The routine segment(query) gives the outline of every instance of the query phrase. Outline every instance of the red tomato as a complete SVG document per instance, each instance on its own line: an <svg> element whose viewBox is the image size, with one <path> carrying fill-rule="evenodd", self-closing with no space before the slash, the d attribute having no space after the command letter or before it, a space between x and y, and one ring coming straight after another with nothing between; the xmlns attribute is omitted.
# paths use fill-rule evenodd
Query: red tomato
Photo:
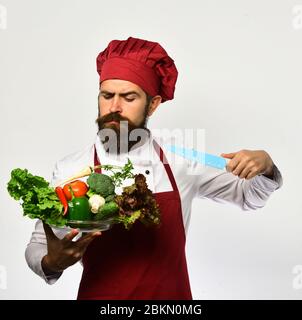
<svg viewBox="0 0 302 320"><path fill-rule="evenodd" d="M76 180L72 182L65 185L64 184L63 190L67 200L71 200L72 199L72 195L69 189L70 186L75 196L76 197L80 197L84 196L87 192L88 191L88 187L85 182L78 180Z"/></svg>

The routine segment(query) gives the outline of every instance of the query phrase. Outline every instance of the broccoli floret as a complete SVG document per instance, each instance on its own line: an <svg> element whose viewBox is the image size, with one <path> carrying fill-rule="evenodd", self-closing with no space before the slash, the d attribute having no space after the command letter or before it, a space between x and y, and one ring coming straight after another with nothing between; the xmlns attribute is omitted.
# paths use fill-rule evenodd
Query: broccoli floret
<svg viewBox="0 0 302 320"><path fill-rule="evenodd" d="M87 180L87 182L91 190L98 194L99 194L104 197L106 197L109 195L114 193L115 188L114 184L112 180L108 175L97 173L92 173Z"/></svg>
<svg viewBox="0 0 302 320"><path fill-rule="evenodd" d="M114 194L112 194L110 195L105 198L105 202L107 203L108 202L114 201L116 195Z"/></svg>

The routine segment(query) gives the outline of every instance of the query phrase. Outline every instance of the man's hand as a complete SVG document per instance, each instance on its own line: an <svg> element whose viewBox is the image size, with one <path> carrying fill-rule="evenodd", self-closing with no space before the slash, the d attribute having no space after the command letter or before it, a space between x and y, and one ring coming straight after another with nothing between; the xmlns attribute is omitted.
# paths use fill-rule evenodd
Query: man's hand
<svg viewBox="0 0 302 320"><path fill-rule="evenodd" d="M72 241L73 238L78 235L79 231L75 229L71 230L63 239L59 239L54 233L49 225L48 225L43 222L43 225L47 240L47 245L48 251L47 255L43 257L42 262L42 266L43 270L46 274L51 273L57 272L61 272L81 259L87 248L90 243L97 237L101 235L101 232L92 232L87 234L76 241Z"/></svg>
<svg viewBox="0 0 302 320"><path fill-rule="evenodd" d="M253 151L247 150L242 150L240 151L226 154L222 153L221 156L225 158L231 159L226 166L226 170L233 173L241 178L250 179L258 175L262 174L268 177L273 177L273 168L274 164L271 158L268 153L263 150L257 150Z"/></svg>

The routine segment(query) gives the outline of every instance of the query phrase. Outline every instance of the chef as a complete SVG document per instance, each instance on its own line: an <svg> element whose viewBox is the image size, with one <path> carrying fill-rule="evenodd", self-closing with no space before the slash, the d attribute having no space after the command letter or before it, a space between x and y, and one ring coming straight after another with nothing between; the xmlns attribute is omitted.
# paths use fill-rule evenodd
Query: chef
<svg viewBox="0 0 302 320"><path fill-rule="evenodd" d="M161 45L155 42L130 37L126 40L114 40L97 56L97 70L100 76L100 84L97 125L99 130L94 141L85 148L65 157L56 164L52 181L53 185L67 178L88 165L109 164L124 165L127 158L131 159L136 172L142 172L146 177L148 187L152 190L160 208L162 222L160 228L148 228L140 223L135 223L131 230L127 230L121 225L114 225L110 230L101 232L92 232L79 237L79 231L75 229L69 232L54 230L38 220L26 251L26 259L29 267L49 284L54 284L68 267L79 261L83 264L83 272L78 293L78 299L173 299L188 300L192 299L185 250L186 237L190 220L192 200L196 197L237 205L243 210L254 210L263 207L272 193L282 186L282 176L268 153L262 150L243 150L221 155L229 160L225 171L204 166L185 159L175 159L164 148L163 140L159 137L155 137L147 127L147 120L163 103L173 99L178 73L174 62ZM129 139L136 129L146 133L136 140ZM117 139L104 139L110 129L116 134ZM121 129L127 123L127 132Z"/></svg>

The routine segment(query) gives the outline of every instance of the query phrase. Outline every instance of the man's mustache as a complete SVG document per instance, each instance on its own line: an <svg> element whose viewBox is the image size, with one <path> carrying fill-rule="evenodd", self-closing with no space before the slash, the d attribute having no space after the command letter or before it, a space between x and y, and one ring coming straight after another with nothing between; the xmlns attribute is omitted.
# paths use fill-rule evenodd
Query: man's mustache
<svg viewBox="0 0 302 320"><path fill-rule="evenodd" d="M96 123L100 123L105 124L103 123L114 121L118 122L123 121L127 121L129 125L134 126L135 126L132 122L131 120L126 117L122 116L118 113L109 113L109 114L102 116L98 116L97 120L96 118Z"/></svg>
<svg viewBox="0 0 302 320"><path fill-rule="evenodd" d="M103 116L98 115L98 117L95 122L98 126L99 131L97 132L100 137L101 141L105 147L107 151L111 148L110 145L113 146L115 151L110 151L119 153L123 151L124 145L129 152L134 146L137 146L145 140L146 136L150 136L150 131L145 127L146 119L139 125L135 125L131 120L126 117L122 116L118 113L110 113ZM120 122L120 126L110 126L112 131L113 129L117 136L112 142L110 138L107 134L104 129L109 129L105 124L112 121ZM141 136L137 136L135 141L132 139L130 139L130 134L136 129L143 129L143 134L141 131ZM123 131L123 122L127 122L126 126ZM126 144L124 143L126 139Z"/></svg>

